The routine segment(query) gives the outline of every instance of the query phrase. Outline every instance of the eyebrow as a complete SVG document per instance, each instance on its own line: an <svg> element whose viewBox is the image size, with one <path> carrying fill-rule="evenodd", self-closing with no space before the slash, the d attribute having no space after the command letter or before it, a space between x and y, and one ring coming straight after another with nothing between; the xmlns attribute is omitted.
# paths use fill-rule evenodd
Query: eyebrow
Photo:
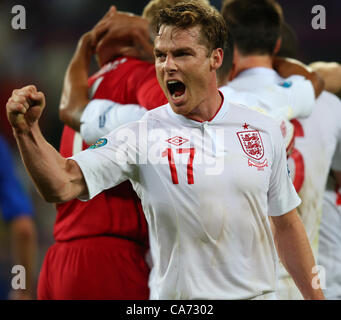
<svg viewBox="0 0 341 320"><path fill-rule="evenodd" d="M194 50L190 47L181 47L183 48L178 48L174 50L169 50L174 54L178 54L183 52L187 52L194 53ZM154 48L154 52L155 54L160 53L158 54L163 53L165 52L161 49Z"/></svg>

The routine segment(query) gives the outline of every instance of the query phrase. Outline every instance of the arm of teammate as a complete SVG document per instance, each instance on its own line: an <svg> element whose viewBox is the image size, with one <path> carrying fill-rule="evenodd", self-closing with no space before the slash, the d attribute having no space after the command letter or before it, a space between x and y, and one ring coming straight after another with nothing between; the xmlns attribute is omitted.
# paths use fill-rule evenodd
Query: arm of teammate
<svg viewBox="0 0 341 320"><path fill-rule="evenodd" d="M149 22L145 19L130 13L114 11L115 13L102 21L95 26L93 30L93 44L96 44L96 53L98 64L102 66L117 56L128 56L151 62L154 62L153 43L151 40L149 30Z"/></svg>
<svg viewBox="0 0 341 320"><path fill-rule="evenodd" d="M24 163L38 190L45 200L49 202L61 202L68 201L82 195L87 194L87 187L81 170L75 161L63 158L45 139L41 133L38 121L42 113L45 106L45 98L43 93L37 91L36 87L31 85L18 90L14 90L6 106L8 119L13 129L13 133L15 137Z"/></svg>
<svg viewBox="0 0 341 320"><path fill-rule="evenodd" d="M80 120L83 110L90 100L88 96L88 80L89 68L94 49L91 44L92 42L92 36L90 32L88 32L81 37L79 41L74 55L70 62L65 75L59 110L60 119L67 125L76 131L80 131Z"/></svg>
<svg viewBox="0 0 341 320"><path fill-rule="evenodd" d="M124 104L124 105L105 99L94 99L86 106L81 117L80 133L85 142L89 145L95 142L97 139L106 135L120 126L129 122L140 120L147 111L148 110L139 105L135 104Z"/></svg>
<svg viewBox="0 0 341 320"><path fill-rule="evenodd" d="M103 51L106 54L111 52L116 56L115 49L110 46L115 46L115 42L120 48L120 37L126 37L130 34L127 29L114 37L116 29L119 29L117 23L123 22L123 26L129 26L131 31L132 26L136 25L137 30L141 23L138 22L134 24L134 21L142 18L122 13L117 13L115 7L111 7L107 13L90 32L83 35L79 41L74 55L66 71L59 110L60 118L64 123L76 131L80 131L81 123L86 117L82 117L83 112L90 101L88 94L88 83L89 67L96 43L100 40L99 48L104 48ZM118 119L111 118L112 122L111 130L124 123L120 120L128 118L133 111L131 107L125 109L123 107L114 107L112 102L113 111L111 115L116 114ZM95 118L93 118L92 123L99 133L93 132L90 138L84 140L93 142L98 138L109 132L108 130L103 131L101 127L97 125ZM130 121L139 120L143 111L136 105L136 113L133 114ZM109 36L102 39L104 34ZM94 110L93 105L91 103L91 109ZM127 17L129 22L124 22ZM116 22L111 26L112 21ZM105 47L107 43L110 47Z"/></svg>
<svg viewBox="0 0 341 320"><path fill-rule="evenodd" d="M105 15L90 32L85 33L80 39L75 52L69 64L64 77L64 81L60 104L59 107L59 114L61 121L76 131L80 131L80 118L85 107L90 101L88 93L88 83L89 69L92 57L95 52L96 42L94 39L94 35L93 30L97 27L101 25L116 13L116 9L113 5ZM95 39L99 39L102 34L97 34Z"/></svg>
<svg viewBox="0 0 341 320"><path fill-rule="evenodd" d="M339 63L335 62L324 62L320 61L318 62L314 62L309 65L309 67L320 75L324 81L325 83L325 90L326 90L333 93L337 93L341 91L341 66Z"/></svg>
<svg viewBox="0 0 341 320"><path fill-rule="evenodd" d="M35 225L31 217L26 215L22 215L10 221L11 237L12 249L14 260L14 264L25 266L26 282L26 289L11 290L9 298L13 300L27 300L35 298L35 272L36 266L37 244L37 235Z"/></svg>
<svg viewBox="0 0 341 320"><path fill-rule="evenodd" d="M273 224L274 238L279 256L284 266L292 277L303 296L307 300L316 300L325 299L321 288L313 288L313 280L316 275L312 272L315 265L316 265L307 235L303 224L295 209L286 214L279 216L272 216L271 219Z"/></svg>
<svg viewBox="0 0 341 320"><path fill-rule="evenodd" d="M307 66L296 60L289 58L275 57L273 64L274 69L284 78L289 77L293 75L300 75L304 77L308 80L310 80L313 86L315 94L315 97L318 97L324 89L324 82L322 78L318 74L318 73L312 70Z"/></svg>

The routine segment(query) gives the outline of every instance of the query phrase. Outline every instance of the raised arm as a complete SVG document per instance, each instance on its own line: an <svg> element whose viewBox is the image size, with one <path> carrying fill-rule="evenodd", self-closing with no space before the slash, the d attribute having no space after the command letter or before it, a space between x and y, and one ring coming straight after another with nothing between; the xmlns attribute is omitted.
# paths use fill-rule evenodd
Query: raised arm
<svg viewBox="0 0 341 320"><path fill-rule="evenodd" d="M92 31L85 33L79 40L74 54L69 64L64 77L64 81L59 110L60 119L67 125L76 131L80 131L80 119L84 109L89 102L90 101L88 93L88 84L89 70L92 57L94 55L97 42L104 35L107 30L101 27L108 21L110 17L116 14L116 9L113 5L101 20L96 25ZM96 32L96 38L95 40L93 30L98 29L100 27L100 31Z"/></svg>
<svg viewBox="0 0 341 320"><path fill-rule="evenodd" d="M46 201L51 202L60 202L67 201L87 193L87 187L81 170L75 161L63 158L45 139L40 130L38 122L45 106L45 98L43 92L38 92L35 86L31 85L18 90L14 90L6 106L8 119L13 129L13 133L15 137L24 163L39 192Z"/></svg>
<svg viewBox="0 0 341 320"><path fill-rule="evenodd" d="M92 37L90 31L82 36L78 43L77 48L70 62L65 75L59 110L60 119L67 125L76 131L80 131L80 119L85 107L89 102L88 89L88 84L89 68L94 49L92 46Z"/></svg>
<svg viewBox="0 0 341 320"><path fill-rule="evenodd" d="M307 300L314 300L325 299L321 288L313 288L313 278L317 275L313 273L313 268L315 264L313 255L306 232L303 224L295 209L288 213L280 216L272 216L271 219L275 242L280 259L287 270L292 277L303 296Z"/></svg>
<svg viewBox="0 0 341 320"><path fill-rule="evenodd" d="M297 74L302 76L311 81L315 92L315 97L318 97L324 89L324 80L319 76L317 72L314 71L307 66L297 60L289 58L275 57L273 64L274 69L284 78Z"/></svg>
<svg viewBox="0 0 341 320"><path fill-rule="evenodd" d="M153 44L150 42L148 32L148 21L140 17L128 13L118 12L113 5L106 14L96 25L93 29L82 36L79 41L75 52L69 64L64 78L64 82L59 109L59 114L61 121L76 131L80 131L81 117L85 108L90 101L88 90L89 67L91 62L92 56L96 53L97 59L100 66L104 65L115 57L124 55L147 60L153 60Z"/></svg>
<svg viewBox="0 0 341 320"><path fill-rule="evenodd" d="M96 45L96 54L99 65L102 66L117 56L128 56L151 62L154 62L153 43L150 36L149 23L146 19L129 13L117 11L113 14L100 21L93 29L93 45Z"/></svg>

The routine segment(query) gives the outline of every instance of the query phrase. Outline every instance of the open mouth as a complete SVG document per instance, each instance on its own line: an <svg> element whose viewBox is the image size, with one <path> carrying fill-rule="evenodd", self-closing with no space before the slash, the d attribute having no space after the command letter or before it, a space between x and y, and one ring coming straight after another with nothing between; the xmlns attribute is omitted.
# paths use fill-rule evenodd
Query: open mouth
<svg viewBox="0 0 341 320"><path fill-rule="evenodd" d="M167 82L167 87L173 99L176 99L184 95L184 94L186 90L186 86L180 81L174 80L172 80Z"/></svg>

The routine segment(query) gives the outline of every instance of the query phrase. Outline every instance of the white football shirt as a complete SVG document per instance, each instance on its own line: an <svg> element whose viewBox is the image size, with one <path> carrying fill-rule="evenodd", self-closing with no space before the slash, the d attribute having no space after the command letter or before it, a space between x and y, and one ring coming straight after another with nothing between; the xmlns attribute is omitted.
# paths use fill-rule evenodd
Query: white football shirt
<svg viewBox="0 0 341 320"><path fill-rule="evenodd" d="M315 102L315 93L311 82L303 77L298 75L294 75L287 78L282 78L274 69L259 67L251 68L243 71L232 81L228 83L228 87L235 89L237 91L248 92L256 94L259 98L262 106L272 117L288 119L308 117L311 113Z"/></svg>
<svg viewBox="0 0 341 320"><path fill-rule="evenodd" d="M316 260L317 260L319 231L322 213L323 197L324 192L329 171L334 157L336 162L341 161L341 156L336 160L337 152L337 145L341 143L341 101L334 95L324 91L317 99L311 116L305 119L294 120L296 134L294 151L289 158L288 163L294 185L303 203L297 209L302 219ZM290 281L284 279L290 277L282 265L280 271L280 276L279 287L280 291L290 290L298 292L298 289L289 286ZM281 292L277 294L281 298ZM293 297L298 296L293 293Z"/></svg>
<svg viewBox="0 0 341 320"><path fill-rule="evenodd" d="M326 282L326 287L324 292L327 299L341 299L341 232L341 187L337 188L335 181L329 176L326 190L323 199L323 212L321 221L319 237L318 260L319 265L325 268ZM340 141L332 161L332 170L341 171L341 141Z"/></svg>
<svg viewBox="0 0 341 320"><path fill-rule="evenodd" d="M318 264L325 269L325 288L324 293L327 299L334 299L341 300L341 218L341 188L336 189L335 181L330 177L329 177L326 190L323 197L323 211L320 228L318 258Z"/></svg>
<svg viewBox="0 0 341 320"><path fill-rule="evenodd" d="M278 99L272 103L271 109L266 102L268 95L268 88L260 89L256 92L237 90L227 85L220 88L221 91L224 95L225 99L233 103L240 104L245 106L253 110L260 112L273 118L278 124L281 130L285 143L287 150L292 145L294 138L294 128L290 121L286 117L286 113L282 110L287 110L287 106L286 102L283 102L283 99ZM286 92L287 98L290 94L290 89ZM275 88L279 85L273 83L272 87Z"/></svg>
<svg viewBox="0 0 341 320"><path fill-rule="evenodd" d="M88 198L92 198L104 189L108 189L129 178L141 201L149 226L151 250L154 264L151 299L248 299L275 291L278 259L267 215L282 215L297 207L300 202L287 171L286 154L281 133L276 122L271 118L225 100L213 120L200 123L175 114L168 105L150 111L139 121L124 125L98 141L93 147L72 157L82 169L89 191Z"/></svg>
<svg viewBox="0 0 341 320"><path fill-rule="evenodd" d="M317 256L319 223L321 218L322 210L322 199L326 184L329 171L331 167L333 159L336 155L337 146L341 141L341 101L334 95L324 91L316 101L312 115L308 118L293 121L296 128L295 147L292 154L288 160L289 167L292 176L293 182L303 202L298 209L306 229L316 259Z"/></svg>

